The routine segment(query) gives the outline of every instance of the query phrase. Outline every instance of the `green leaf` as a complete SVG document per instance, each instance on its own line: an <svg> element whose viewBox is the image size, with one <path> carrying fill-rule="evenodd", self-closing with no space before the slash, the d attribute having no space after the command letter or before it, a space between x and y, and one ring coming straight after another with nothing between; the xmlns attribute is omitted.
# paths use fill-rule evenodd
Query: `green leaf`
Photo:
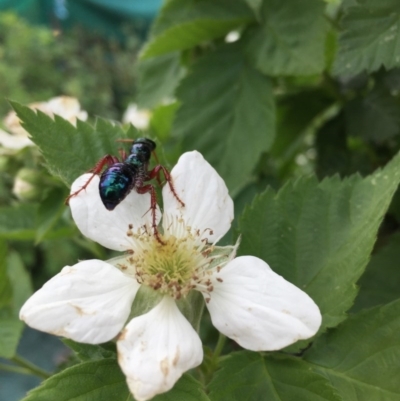
<svg viewBox="0 0 400 401"><path fill-rule="evenodd" d="M0 238L13 239L21 240L34 238L36 226L35 218L37 211L37 205L27 204L18 204L17 206L9 207L0 207Z"/></svg>
<svg viewBox="0 0 400 401"><path fill-rule="evenodd" d="M342 31L339 37L339 49L337 58L334 64L334 73L342 75L355 75L365 70L369 72L375 71L384 66L389 69L400 65L400 3L396 0L365 0L361 1L357 1L357 5L346 8L346 12L342 20Z"/></svg>
<svg viewBox="0 0 400 401"><path fill-rule="evenodd" d="M310 75L320 73L324 68L326 25L323 15L325 6L322 0L272 0L263 2L260 25L250 30L245 36L248 46L248 53L259 70L266 74L273 75Z"/></svg>
<svg viewBox="0 0 400 401"><path fill-rule="evenodd" d="M174 52L167 54L140 61L138 65L138 92L137 99L138 105L142 108L151 108L159 104L164 100L169 98L173 98L175 89L183 74L180 62L180 52Z"/></svg>
<svg viewBox="0 0 400 401"><path fill-rule="evenodd" d="M9 279L12 289L12 303L11 305L14 316L17 318L19 317L19 312L22 306L25 302L33 293L33 288L30 275L26 270L20 255L16 251L11 251L8 256L7 261L7 271Z"/></svg>
<svg viewBox="0 0 400 401"><path fill-rule="evenodd" d="M400 106L399 102L395 97L391 95L389 91L382 87L376 87L363 98L359 97L354 99L347 104L345 110L346 122L348 131L348 135L362 137L367 140L373 141L379 144L399 134L400 128Z"/></svg>
<svg viewBox="0 0 400 401"><path fill-rule="evenodd" d="M318 305L323 316L322 331L327 327L333 327L346 318L346 312L351 306L357 293L356 282L364 271L374 244L379 226L400 180L400 155L397 155L385 168L364 179L356 175L342 181L337 177L326 179L319 184L315 178L303 178L291 181L277 193L269 189L255 200L251 207L246 210L240 222L240 231L242 235L242 242L239 250L241 255L255 255L266 261L273 270L309 294Z"/></svg>
<svg viewBox="0 0 400 401"><path fill-rule="evenodd" d="M20 337L22 333L23 327L23 323L16 318L12 317L4 317L0 314L0 357L7 358L12 358L15 354Z"/></svg>
<svg viewBox="0 0 400 401"><path fill-rule="evenodd" d="M376 253L372 256L364 274L358 283L360 290L358 296L355 301L352 311L357 311L364 308L368 308L382 304L385 304L400 298L400 266L398 262L400 259L400 234L398 233L390 237L389 242Z"/></svg>
<svg viewBox="0 0 400 401"><path fill-rule="evenodd" d="M289 165L296 167L295 158L305 144L305 136L312 131L316 121L321 119L324 115L332 106L332 101L321 90L307 90L281 99L277 105L277 134L270 153L276 160L279 169L288 169Z"/></svg>
<svg viewBox="0 0 400 401"><path fill-rule="evenodd" d="M0 334L0 357L6 358L10 358L14 356L21 336L24 325L19 319L19 311L22 305L32 292L32 288L29 276L25 270L21 258L17 253L13 251L7 254L7 250L4 241L0 240Z"/></svg>
<svg viewBox="0 0 400 401"><path fill-rule="evenodd" d="M217 38L222 37L232 30L252 20L254 16L249 8L242 1L218 0L169 0L165 4L161 11L159 16L154 25L150 41L146 44L142 52L142 59L160 55L179 50L191 48L203 42Z"/></svg>
<svg viewBox="0 0 400 401"><path fill-rule="evenodd" d="M166 392L168 393L161 394L153 398L152 401L209 401L210 399L206 394L201 384L191 376L188 374L184 374L170 391Z"/></svg>
<svg viewBox="0 0 400 401"><path fill-rule="evenodd" d="M305 359L309 362L310 366L327 378L346 401L357 401L361 400L376 401L400 401L399 379L400 375L400 338L398 334L400 330L400 300L387 305L363 312L351 317L338 328L320 337L305 355Z"/></svg>
<svg viewBox="0 0 400 401"><path fill-rule="evenodd" d="M65 210L65 201L67 194L58 188L55 188L49 192L45 198L40 204L38 210L38 218L36 235L35 242L37 244L42 241L46 234L52 229L59 219Z"/></svg>
<svg viewBox="0 0 400 401"><path fill-rule="evenodd" d="M258 16L263 3L263 0L245 0L247 4L248 4L250 8L252 8L256 15Z"/></svg>
<svg viewBox="0 0 400 401"><path fill-rule="evenodd" d="M7 271L7 246L5 241L0 239L0 309L6 307L10 307L12 300L12 288L9 279Z"/></svg>
<svg viewBox="0 0 400 401"><path fill-rule="evenodd" d="M78 343L72 340L68 339L63 339L63 342L76 353L79 359L84 362L87 361L101 360L107 358L116 358L116 347L115 343L108 343L97 345Z"/></svg>
<svg viewBox="0 0 400 401"><path fill-rule="evenodd" d="M30 109L15 102L11 102L13 107L22 121L22 125L29 133L32 139L39 147L46 161L47 167L52 174L57 176L69 186L76 178L96 165L100 158L108 154L118 155L118 149L122 146L115 140L127 137L126 134L120 127L102 119L97 119L95 128L84 122L77 120L77 126L76 128L68 122L57 115L54 120L39 111L37 113Z"/></svg>
<svg viewBox="0 0 400 401"><path fill-rule="evenodd" d="M150 120L150 127L153 133L154 132L156 137L162 141L169 139L171 133L173 121L174 117L179 106L180 105L176 102L169 104L160 106L153 110L152 116Z"/></svg>
<svg viewBox="0 0 400 401"><path fill-rule="evenodd" d="M104 359L91 362L86 362L68 368L46 380L37 388L29 392L23 401L72 401L86 401L90 400L101 401L128 401L129 392L126 383L125 377L122 373L115 359Z"/></svg>
<svg viewBox="0 0 400 401"><path fill-rule="evenodd" d="M268 150L273 142L275 125L275 110L271 84L269 79L261 74L248 64L237 43L221 46L215 51L202 58L194 65L193 70L182 82L177 91L177 95L182 104L177 113L173 129L176 135L184 139L183 146L186 151L196 149L204 154L206 158L217 170L224 179L231 191L236 191L246 183L262 152Z"/></svg>
<svg viewBox="0 0 400 401"><path fill-rule="evenodd" d="M318 373L310 370L308 364L294 358L286 357L263 357L259 354L245 351L232 354L221 363L221 369L215 374L210 386L210 400L215 401L230 401L234 400L247 401L258 401L262 400L275 401L342 401L341 397L337 395L327 379Z"/></svg>

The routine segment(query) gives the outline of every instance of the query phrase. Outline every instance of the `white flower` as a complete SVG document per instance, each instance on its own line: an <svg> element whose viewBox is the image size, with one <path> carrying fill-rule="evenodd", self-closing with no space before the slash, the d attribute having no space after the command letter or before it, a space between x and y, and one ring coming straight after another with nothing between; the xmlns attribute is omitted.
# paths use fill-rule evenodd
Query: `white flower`
<svg viewBox="0 0 400 401"><path fill-rule="evenodd" d="M318 308L308 295L273 272L263 260L250 256L234 258L235 246L222 248L212 245L229 230L233 216L233 204L223 180L197 151L183 154L171 173L176 192L185 205L181 206L166 183L163 189L164 211L160 230L164 246L156 240L151 230L150 194L141 195L133 191L111 212L106 210L100 200L98 189L98 177L94 178L86 190L71 198L70 203L73 218L83 234L108 248L127 253L110 261L88 260L66 267L30 298L21 310L20 317L29 325L37 329L83 342L94 344L105 342L117 337L118 359L132 393L137 401L147 400L158 394L169 390L184 372L202 363L203 353L200 338L178 307L176 301L185 298L190 291L198 291L203 295L213 323L218 330L249 350L277 350L295 342L313 336L320 326L321 316ZM160 293L158 304L146 313L130 319L131 306L140 287ZM90 175L83 175L74 182L71 192L77 191L87 180ZM157 208L157 222L162 217Z"/></svg>
<svg viewBox="0 0 400 401"><path fill-rule="evenodd" d="M56 114L60 116L74 125L76 125L76 120L79 119L86 122L88 116L86 111L81 110L79 101L73 97L63 96L53 98L46 102L36 102L28 105L31 109L40 111L52 117ZM29 139L27 131L22 127L19 119L15 111L10 111L3 121L6 128L11 134L10 134L0 129L0 145L6 148L18 150L28 146L32 146L33 142Z"/></svg>
<svg viewBox="0 0 400 401"><path fill-rule="evenodd" d="M139 109L136 104L133 103L128 105L128 107L123 116L123 123L130 123L138 129L144 130L148 128L151 115L150 111L146 109Z"/></svg>

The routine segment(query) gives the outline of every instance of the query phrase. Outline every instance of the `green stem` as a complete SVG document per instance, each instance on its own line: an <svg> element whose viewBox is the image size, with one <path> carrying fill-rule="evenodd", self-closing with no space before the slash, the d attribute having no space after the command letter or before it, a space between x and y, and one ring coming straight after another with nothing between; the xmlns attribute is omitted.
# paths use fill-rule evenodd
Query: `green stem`
<svg viewBox="0 0 400 401"><path fill-rule="evenodd" d="M226 336L225 336L221 333L219 333L219 336L218 341L215 348L212 360L213 361L213 365L217 365L217 361L220 355L221 354L226 341Z"/></svg>
<svg viewBox="0 0 400 401"><path fill-rule="evenodd" d="M16 373L29 375L30 374L31 374L30 370L20 367L13 365L0 363L0 370Z"/></svg>
<svg viewBox="0 0 400 401"><path fill-rule="evenodd" d="M44 379L50 378L51 374L40 368L23 358L17 355L16 355L10 360L21 367L22 368L18 368L21 369L20 373L35 375Z"/></svg>

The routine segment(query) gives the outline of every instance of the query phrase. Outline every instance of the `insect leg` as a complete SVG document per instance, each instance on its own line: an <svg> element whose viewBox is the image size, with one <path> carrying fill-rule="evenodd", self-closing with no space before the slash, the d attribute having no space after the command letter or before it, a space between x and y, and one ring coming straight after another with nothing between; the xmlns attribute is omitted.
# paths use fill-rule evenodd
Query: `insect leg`
<svg viewBox="0 0 400 401"><path fill-rule="evenodd" d="M136 191L140 194L144 194L149 192L151 196L151 205L150 207L152 215L152 225L153 231L157 241L162 245L166 244L161 240L159 232L157 226L156 218L157 202L157 197L155 189L153 185L149 184L142 187L136 188Z"/></svg>
<svg viewBox="0 0 400 401"><path fill-rule="evenodd" d="M156 165L149 173L149 179L156 178L159 183L161 182L160 177L161 171L162 171L166 180L167 181L172 193L179 203L184 207L185 205L183 201L179 198L176 192L169 172L165 167L161 165Z"/></svg>
<svg viewBox="0 0 400 401"><path fill-rule="evenodd" d="M89 172L93 174L92 175L84 185L78 190L68 196L65 201L65 204L68 205L70 198L79 194L82 190L86 189L89 184L95 175L99 174L104 167L105 165L110 166L119 161L120 160L116 157L111 155L106 155L98 161L94 167L89 170Z"/></svg>

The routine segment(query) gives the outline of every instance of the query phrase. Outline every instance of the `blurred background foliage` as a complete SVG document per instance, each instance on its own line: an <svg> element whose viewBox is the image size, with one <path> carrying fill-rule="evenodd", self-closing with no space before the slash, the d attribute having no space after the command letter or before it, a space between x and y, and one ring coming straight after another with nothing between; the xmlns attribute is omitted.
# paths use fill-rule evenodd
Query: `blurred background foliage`
<svg viewBox="0 0 400 401"><path fill-rule="evenodd" d="M113 37L109 39L97 33L93 33L79 26L65 33L60 31L29 24L24 20L11 13L2 13L0 17L0 89L2 96L0 107L1 114L5 115L10 109L7 99L16 99L25 103L44 101L61 94L78 98L83 108L93 115L100 115L105 118L120 119L129 102L135 97L136 87L136 72L134 66L140 43L138 36L126 29L126 39L123 44Z"/></svg>
<svg viewBox="0 0 400 401"><path fill-rule="evenodd" d="M95 13L98 31L81 22L65 30L62 19L48 25L35 25L8 11L0 14L0 116L5 117L10 110L7 98L26 105L64 95L76 98L89 116L88 121L102 135L106 132L110 137L146 135L156 140L161 161L171 168L182 152L194 149L200 150L224 178L234 199L236 217L268 186L278 190L291 180L313 173L320 180L335 175L346 177L356 173L365 176L388 163L400 149L400 62L391 35L399 35L393 28L398 22L398 4L393 0L383 2L348 0L339 1L303 0L299 1L255 0L170 0L164 5L148 35L146 30L152 17L151 12L140 15L135 23L129 24L123 12L111 13L104 3ZM3 145L0 151L0 253L8 272L17 269L29 272L23 298L31 291L30 276L35 290L64 266L86 258L106 259L113 254L82 237L74 225L64 201L68 192L65 178L34 145L12 150ZM368 292L374 296L375 304L398 297L399 269L394 271L391 261L399 248L400 192L394 197L380 229L374 255L363 279L364 289L355 305L355 311L372 305ZM117 144L109 147L95 146L73 166L76 171L87 171L104 153L117 151ZM144 110L139 123L137 109L133 119L123 116L130 103L137 103ZM386 280L378 292L372 288L377 276L386 272L394 280ZM2 309L2 316L11 317L16 315L20 301ZM201 334L210 343L216 340L209 323ZM18 336L11 335L9 343L0 355L10 357L5 349L15 349ZM119 122L116 126L97 120L96 115ZM370 15L377 20L369 27L362 15ZM66 165L70 156L67 150L60 157ZM71 13L79 2L70 1ZM20 334L23 325L14 329ZM355 46L358 33L362 38ZM129 121L137 126L129 128ZM49 174L46 163L54 174Z"/></svg>

